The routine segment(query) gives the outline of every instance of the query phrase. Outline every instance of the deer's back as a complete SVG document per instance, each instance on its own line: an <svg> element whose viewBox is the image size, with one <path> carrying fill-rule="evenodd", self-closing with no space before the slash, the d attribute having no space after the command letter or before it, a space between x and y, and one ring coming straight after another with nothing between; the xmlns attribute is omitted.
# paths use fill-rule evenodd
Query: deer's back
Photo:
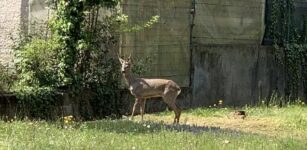
<svg viewBox="0 0 307 150"><path fill-rule="evenodd" d="M137 97L147 97L145 98L154 97L161 97L163 94L166 88L173 88L173 90L180 90L179 86L174 82L170 80L162 79L151 79L137 78L134 83L130 85L129 89L132 95L136 96Z"/></svg>

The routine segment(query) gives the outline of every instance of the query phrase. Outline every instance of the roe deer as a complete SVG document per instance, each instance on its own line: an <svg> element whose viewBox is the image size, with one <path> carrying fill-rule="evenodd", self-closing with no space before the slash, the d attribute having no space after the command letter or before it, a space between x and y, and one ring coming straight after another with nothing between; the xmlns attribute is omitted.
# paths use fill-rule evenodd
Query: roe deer
<svg viewBox="0 0 307 150"><path fill-rule="evenodd" d="M141 116L141 121L143 121L143 117L145 109L145 103L147 98L158 97L162 97L164 102L172 109L175 113L174 123L179 123L180 113L181 115L181 110L176 104L176 99L179 94L180 94L181 90L179 86L173 81L172 80L160 79L152 79L138 78L134 76L131 72L131 62L130 55L127 61L118 57L121 64L121 71L125 79L131 93L135 98L135 102L133 106L131 117L131 119L133 119L134 113L137 105L141 104L140 108Z"/></svg>

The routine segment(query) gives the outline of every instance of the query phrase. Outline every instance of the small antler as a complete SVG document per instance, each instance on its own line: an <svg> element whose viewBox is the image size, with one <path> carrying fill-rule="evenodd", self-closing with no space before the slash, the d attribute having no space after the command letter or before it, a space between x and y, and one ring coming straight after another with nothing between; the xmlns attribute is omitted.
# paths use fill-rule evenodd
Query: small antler
<svg viewBox="0 0 307 150"><path fill-rule="evenodd" d="M131 62L131 52L128 58L128 62Z"/></svg>
<svg viewBox="0 0 307 150"><path fill-rule="evenodd" d="M118 58L121 64L125 61L121 58L120 57L118 52L116 52Z"/></svg>

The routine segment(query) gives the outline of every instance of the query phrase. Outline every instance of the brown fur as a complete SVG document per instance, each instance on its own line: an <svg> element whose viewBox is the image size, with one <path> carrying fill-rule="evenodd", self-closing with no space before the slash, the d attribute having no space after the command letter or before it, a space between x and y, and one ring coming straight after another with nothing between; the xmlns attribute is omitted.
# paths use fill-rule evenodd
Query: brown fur
<svg viewBox="0 0 307 150"><path fill-rule="evenodd" d="M172 108L174 110L175 114L174 123L179 123L179 120L181 112L180 108L176 105L176 99L179 94L180 94L181 90L180 88L174 81L165 79L152 79L138 78L133 75L130 70L131 66L131 62L130 59L127 61L124 60L120 58L119 59L122 65L121 70L131 93L136 99L134 104L131 116L131 119L133 119L134 113L137 105L141 104L141 108L140 106L142 121L145 109L145 105L146 99L154 97L162 97L164 102L168 104L168 106Z"/></svg>

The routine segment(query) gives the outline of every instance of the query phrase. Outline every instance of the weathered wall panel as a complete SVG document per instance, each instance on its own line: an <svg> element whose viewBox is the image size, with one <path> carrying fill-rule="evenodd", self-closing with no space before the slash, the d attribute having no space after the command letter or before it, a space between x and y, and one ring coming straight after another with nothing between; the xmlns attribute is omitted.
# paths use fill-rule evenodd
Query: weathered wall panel
<svg viewBox="0 0 307 150"><path fill-rule="evenodd" d="M198 43L205 44L261 44L265 27L264 24L265 0L233 0L229 1L223 0L196 0L195 29L193 32L194 41Z"/></svg>
<svg viewBox="0 0 307 150"><path fill-rule="evenodd" d="M207 106L217 104L219 100L223 100L225 105L240 106L247 104L256 104L262 98L268 97L274 91L283 91L283 78L282 71L278 69L278 64L274 60L273 51L268 47L253 45L200 45L196 47L194 58L194 68L195 68L193 84L193 100L192 104L194 107L199 106Z"/></svg>

